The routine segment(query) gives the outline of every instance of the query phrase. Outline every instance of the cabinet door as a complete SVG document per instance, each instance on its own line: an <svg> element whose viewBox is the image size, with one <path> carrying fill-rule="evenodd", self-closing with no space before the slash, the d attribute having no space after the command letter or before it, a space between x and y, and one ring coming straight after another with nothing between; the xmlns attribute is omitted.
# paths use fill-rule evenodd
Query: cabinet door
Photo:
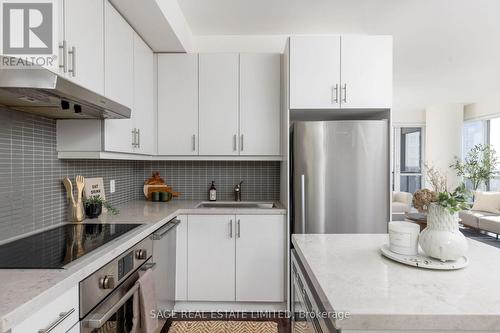
<svg viewBox="0 0 500 333"><path fill-rule="evenodd" d="M284 302L285 278L285 225L283 215L236 215L236 238L236 301L246 302L250 301L273 302Z"/></svg>
<svg viewBox="0 0 500 333"><path fill-rule="evenodd" d="M234 226L234 216L222 215L190 215L188 225L188 301L235 301L235 249Z"/></svg>
<svg viewBox="0 0 500 333"><path fill-rule="evenodd" d="M280 97L281 87L280 54L240 54L240 155L280 155Z"/></svg>
<svg viewBox="0 0 500 333"><path fill-rule="evenodd" d="M134 152L145 154L156 154L156 112L154 99L155 97L155 82L154 84L155 75L154 54L147 44L143 41L139 35L134 32L134 98L132 120L134 127L138 129L137 140L137 146L134 150Z"/></svg>
<svg viewBox="0 0 500 333"><path fill-rule="evenodd" d="M238 155L238 110L239 58L239 54L199 54L199 61L199 135L200 155Z"/></svg>
<svg viewBox="0 0 500 333"><path fill-rule="evenodd" d="M134 40L134 31L114 7L107 1L105 1L105 95L108 97L120 103L130 107L133 107L133 81L134 77L133 73Z"/></svg>
<svg viewBox="0 0 500 333"><path fill-rule="evenodd" d="M340 107L339 91L340 85L340 36L321 36L315 37L306 36L302 37L290 37L290 109L334 109Z"/></svg>
<svg viewBox="0 0 500 333"><path fill-rule="evenodd" d="M65 38L68 51L72 51L74 47L74 54L68 54L68 71L66 77L84 87L100 94L104 94L104 0L65 0L64 4L65 20Z"/></svg>
<svg viewBox="0 0 500 333"><path fill-rule="evenodd" d="M194 54L158 54L158 154L163 155L198 155L198 55Z"/></svg>
<svg viewBox="0 0 500 333"><path fill-rule="evenodd" d="M342 108L357 109L380 109L391 108L392 102L392 37L388 36L342 36L342 100L341 98Z"/></svg>
<svg viewBox="0 0 500 333"><path fill-rule="evenodd" d="M123 18L109 2L105 0L105 95L119 103L123 104L132 108L132 114L138 111L133 108L133 67L134 63L133 58L134 53L133 30ZM104 149L107 151L122 152L129 153L133 152L133 144L136 140L134 134L132 133L133 123L131 119L120 119L116 120L105 120L104 125Z"/></svg>
<svg viewBox="0 0 500 333"><path fill-rule="evenodd" d="M187 249L188 241L188 216L186 215L176 217L182 222L177 226L176 235L176 286L175 299L178 301L187 301L187 296L188 258L188 247Z"/></svg>

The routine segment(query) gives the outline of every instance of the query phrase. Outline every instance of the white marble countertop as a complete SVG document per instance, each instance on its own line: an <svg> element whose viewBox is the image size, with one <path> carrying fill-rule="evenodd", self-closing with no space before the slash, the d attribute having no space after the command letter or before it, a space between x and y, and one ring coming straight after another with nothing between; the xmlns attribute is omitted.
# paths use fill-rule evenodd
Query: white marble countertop
<svg viewBox="0 0 500 333"><path fill-rule="evenodd" d="M117 207L121 212L116 216L104 215L96 219L87 219L83 223L139 223L143 225L102 246L68 265L63 269L0 269L0 332L4 332L23 321L26 317L39 309L45 304L62 294L66 290L85 278L123 252L155 231L177 215L192 214L285 214L285 210L278 203L278 208L266 209L205 208L201 209L194 208L201 201L174 200L167 203L138 200Z"/></svg>
<svg viewBox="0 0 500 333"><path fill-rule="evenodd" d="M333 234L331 235L293 235L292 240L297 253L307 272L327 311L350 312L351 316L347 319L334 321L337 329L350 330L440 330L467 331L500 331L500 249L469 239L469 250L467 255L470 261L469 267L454 271L436 271L408 266L391 261L380 254L380 247L388 242L388 235L374 234Z"/></svg>

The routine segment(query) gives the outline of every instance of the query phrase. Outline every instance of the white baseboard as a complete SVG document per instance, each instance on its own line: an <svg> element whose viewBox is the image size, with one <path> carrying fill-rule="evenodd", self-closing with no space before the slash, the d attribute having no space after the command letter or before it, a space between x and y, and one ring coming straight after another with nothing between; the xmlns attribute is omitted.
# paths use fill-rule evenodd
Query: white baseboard
<svg viewBox="0 0 500 333"><path fill-rule="evenodd" d="M199 312L247 312L270 311L286 311L286 302L279 303L275 303L267 302L263 303L251 302L203 302L181 301L177 301L175 305L175 311L178 312L186 311Z"/></svg>

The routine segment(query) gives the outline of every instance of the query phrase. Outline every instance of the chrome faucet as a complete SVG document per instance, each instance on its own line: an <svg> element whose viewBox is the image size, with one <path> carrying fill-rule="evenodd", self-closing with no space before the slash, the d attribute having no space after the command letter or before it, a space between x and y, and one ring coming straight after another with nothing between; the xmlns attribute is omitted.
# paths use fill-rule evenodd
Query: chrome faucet
<svg viewBox="0 0 500 333"><path fill-rule="evenodd" d="M234 191L235 201L239 202L240 200L241 202L241 186L244 181L242 181L234 187Z"/></svg>

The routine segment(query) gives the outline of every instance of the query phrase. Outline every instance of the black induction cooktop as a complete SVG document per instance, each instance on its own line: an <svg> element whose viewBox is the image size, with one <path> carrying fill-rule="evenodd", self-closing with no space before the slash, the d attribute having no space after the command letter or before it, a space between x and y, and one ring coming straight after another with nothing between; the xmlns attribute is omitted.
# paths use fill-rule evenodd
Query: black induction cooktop
<svg viewBox="0 0 500 333"><path fill-rule="evenodd" d="M67 224L1 245L0 246L0 268L34 268L41 269L62 268L66 265L118 237L141 225L139 224Z"/></svg>

